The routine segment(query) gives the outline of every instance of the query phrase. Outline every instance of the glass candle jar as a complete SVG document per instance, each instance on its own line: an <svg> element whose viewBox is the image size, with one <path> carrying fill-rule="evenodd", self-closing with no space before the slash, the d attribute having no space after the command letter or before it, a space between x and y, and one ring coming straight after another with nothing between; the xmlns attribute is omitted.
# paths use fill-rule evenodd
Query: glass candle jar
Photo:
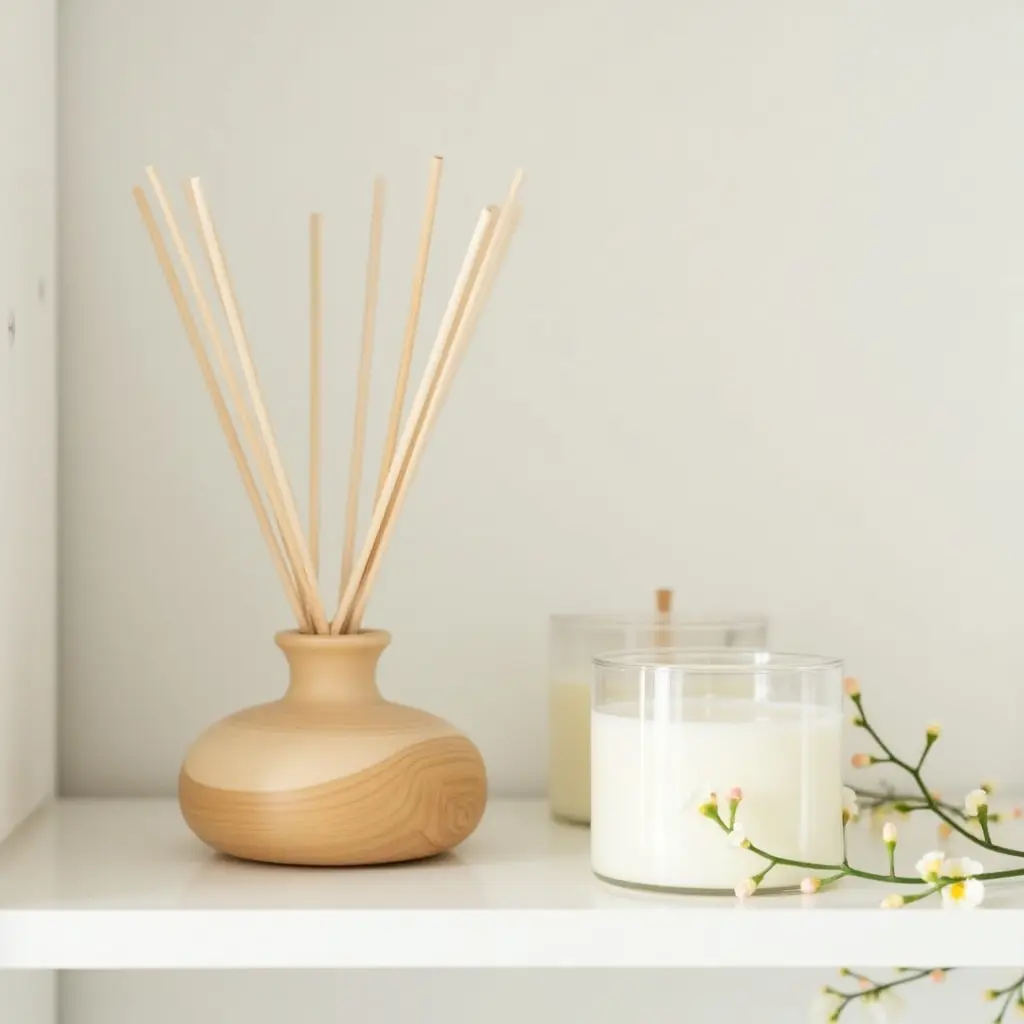
<svg viewBox="0 0 1024 1024"><path fill-rule="evenodd" d="M842 662L819 657L736 650L652 650L607 654L596 659L592 720L592 801L591 848L593 871L608 882L661 889L732 892L737 884L768 866L760 856L731 843L721 828L698 811L699 805L717 792L722 817L728 821L728 794L735 786L743 790L737 818L747 838L766 852L787 858L822 863L842 862ZM811 871L778 865L764 880L763 889L795 887Z"/></svg>
<svg viewBox="0 0 1024 1024"><path fill-rule="evenodd" d="M655 613L631 616L593 615L556 615L551 618L549 682L549 799L552 815L561 820L582 824L589 824L591 795L590 750L591 696L595 657L603 652L628 648L728 647L761 648L767 644L767 620L758 616L690 617L661 618Z"/></svg>

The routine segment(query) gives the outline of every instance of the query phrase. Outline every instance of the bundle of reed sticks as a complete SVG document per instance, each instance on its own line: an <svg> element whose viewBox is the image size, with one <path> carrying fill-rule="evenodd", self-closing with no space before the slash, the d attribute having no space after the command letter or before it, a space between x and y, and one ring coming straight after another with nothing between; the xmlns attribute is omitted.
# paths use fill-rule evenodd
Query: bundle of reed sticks
<svg viewBox="0 0 1024 1024"><path fill-rule="evenodd" d="M133 194L264 539L300 631L312 634L358 633L377 573L419 459L490 293L521 214L517 199L523 175L517 172L501 207L489 206L479 216L408 414L402 420L421 308L439 192L442 159L435 156L431 165L411 293L370 524L357 554L358 519L380 272L385 183L378 177L374 184L352 447L349 471L340 586L336 613L328 620L320 585L320 482L321 476L323 311L322 294L322 215L309 215L310 271L309 322L310 397L308 534L304 532L296 500L280 455L220 239L200 179L191 177L185 189L234 353L234 358L160 178L152 167L145 171L192 298L191 303L144 189L135 187Z"/></svg>

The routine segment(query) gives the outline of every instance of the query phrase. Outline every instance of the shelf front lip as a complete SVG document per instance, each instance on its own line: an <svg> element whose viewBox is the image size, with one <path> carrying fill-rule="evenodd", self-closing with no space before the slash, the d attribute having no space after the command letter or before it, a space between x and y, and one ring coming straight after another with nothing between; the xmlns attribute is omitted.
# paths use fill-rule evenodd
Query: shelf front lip
<svg viewBox="0 0 1024 1024"><path fill-rule="evenodd" d="M889 912L849 909L737 909L733 910L331 910L0 910L0 969L366 968L601 967L836 967L859 963L880 967L933 962L965 967L1018 967L1024 960L1024 910L945 911L931 908Z"/></svg>

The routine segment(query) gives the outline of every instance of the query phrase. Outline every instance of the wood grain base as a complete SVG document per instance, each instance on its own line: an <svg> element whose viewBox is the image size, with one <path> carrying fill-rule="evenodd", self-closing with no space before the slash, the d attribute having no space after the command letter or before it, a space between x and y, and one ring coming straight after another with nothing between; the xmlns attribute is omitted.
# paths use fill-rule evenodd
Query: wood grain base
<svg viewBox="0 0 1024 1024"><path fill-rule="evenodd" d="M387 634L373 633L342 637L309 637L283 633L278 639L292 666L292 683L285 698L231 715L205 732L189 752L179 774L179 801L185 821L199 838L216 850L247 860L296 865L349 866L416 860L451 849L471 834L483 815L487 794L486 769L477 748L450 724L426 712L382 700L372 677L377 658L387 642Z"/></svg>

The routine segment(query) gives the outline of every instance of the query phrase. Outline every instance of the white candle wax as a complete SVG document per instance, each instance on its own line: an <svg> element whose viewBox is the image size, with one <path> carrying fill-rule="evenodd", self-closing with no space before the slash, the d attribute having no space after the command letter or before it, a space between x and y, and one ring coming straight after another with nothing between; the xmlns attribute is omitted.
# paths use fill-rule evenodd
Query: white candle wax
<svg viewBox="0 0 1024 1024"><path fill-rule="evenodd" d="M585 824L590 822L591 785L590 760L591 689L589 682L554 680L550 687L549 720L550 757L549 764L549 801L553 815L570 821Z"/></svg>
<svg viewBox="0 0 1024 1024"><path fill-rule="evenodd" d="M612 704L592 713L592 782L591 849L594 872L605 878L630 884L685 889L732 890L739 881L763 870L767 862L750 851L734 847L719 826L699 814L696 807L713 791L719 793L724 818L727 792L739 785L744 793L738 816L749 839L768 852L796 859L836 864L842 857L841 717L838 712L814 706L738 699L685 699L673 708L673 717L661 721L656 714L641 722L636 701ZM778 866L765 879L763 887L797 886L808 870Z"/></svg>

